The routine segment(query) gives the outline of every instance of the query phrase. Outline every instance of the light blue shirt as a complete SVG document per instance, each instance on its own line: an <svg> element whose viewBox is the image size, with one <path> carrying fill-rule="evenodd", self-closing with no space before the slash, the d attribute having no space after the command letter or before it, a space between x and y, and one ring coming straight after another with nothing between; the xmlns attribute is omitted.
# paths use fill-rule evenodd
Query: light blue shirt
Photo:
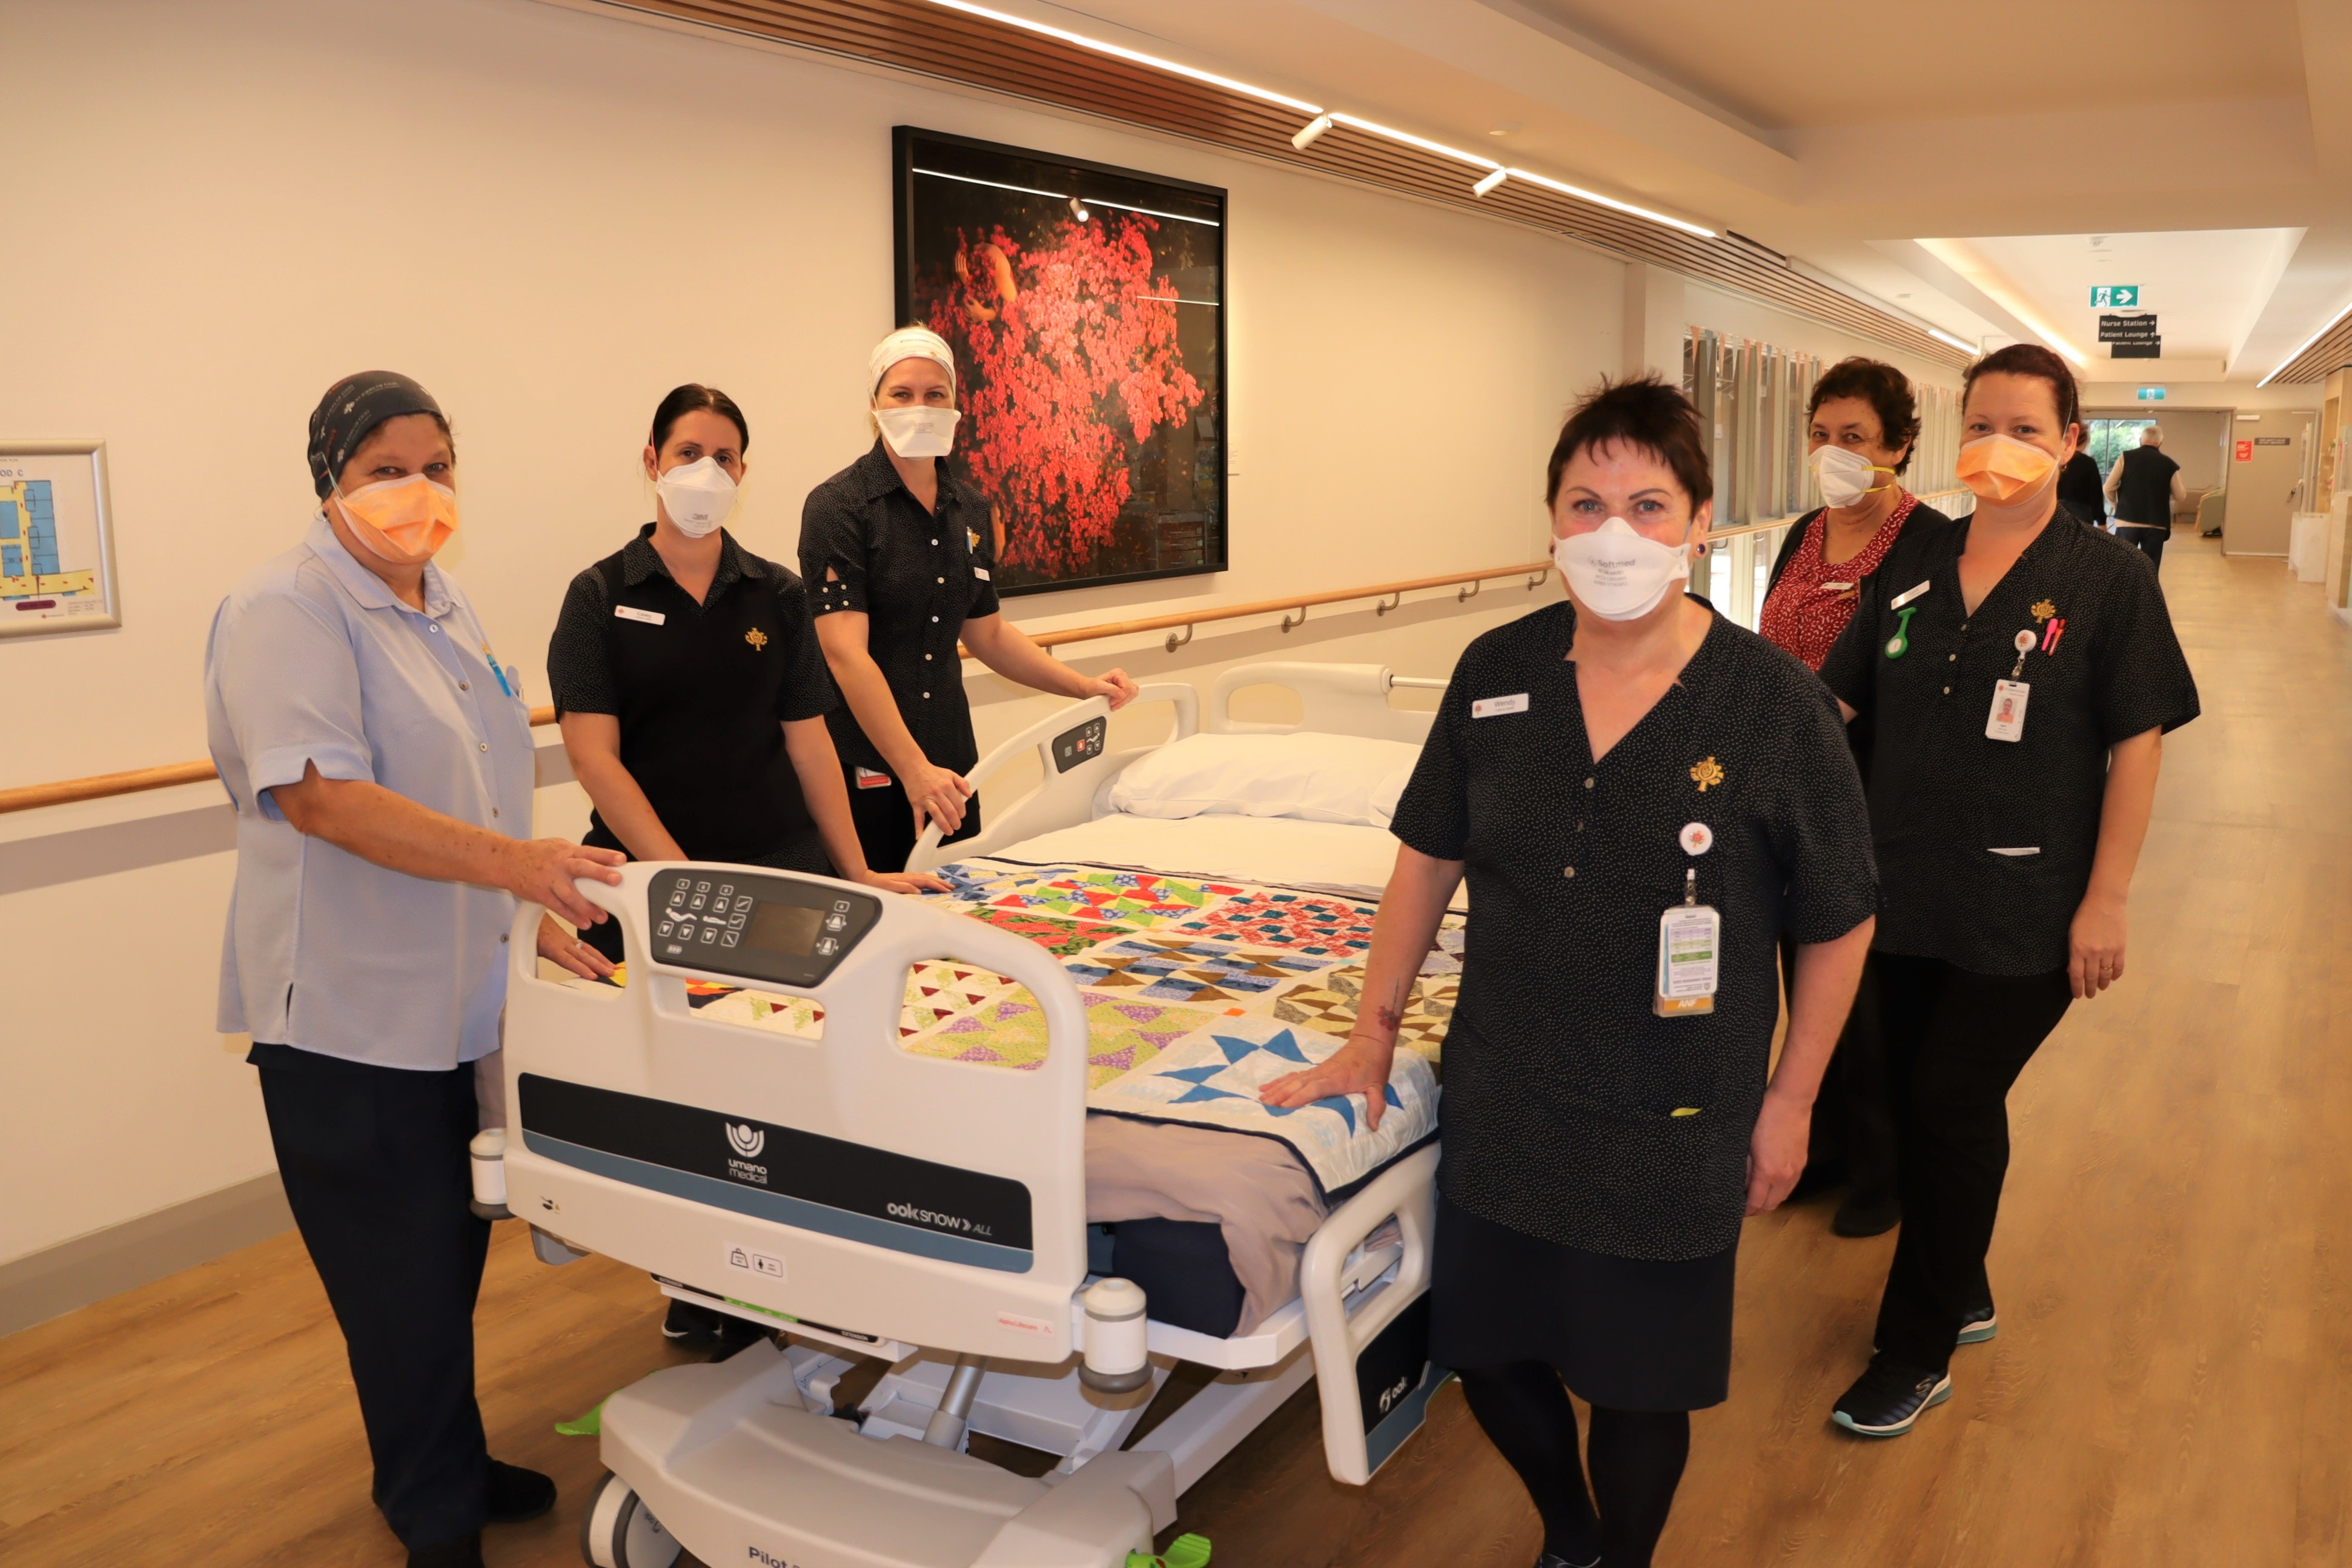
<svg viewBox="0 0 2352 1568"><path fill-rule="evenodd" d="M424 612L413 611L344 549L321 514L314 517L303 542L245 578L217 610L208 641L205 674L209 747L237 814L238 866L224 942L218 1029L351 1061L411 1070L448 1070L497 1050L515 900L506 893L421 879L372 863L290 826L266 790L300 781L310 762L324 779L371 781L460 821L520 838L530 835L535 772L527 711L514 671L500 667L464 592L430 563L423 570Z"/></svg>

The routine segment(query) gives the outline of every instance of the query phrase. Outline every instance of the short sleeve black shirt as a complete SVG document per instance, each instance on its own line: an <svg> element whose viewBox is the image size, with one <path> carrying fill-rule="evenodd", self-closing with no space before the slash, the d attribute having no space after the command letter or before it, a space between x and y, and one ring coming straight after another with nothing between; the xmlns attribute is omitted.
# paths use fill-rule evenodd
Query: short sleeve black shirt
<svg viewBox="0 0 2352 1568"><path fill-rule="evenodd" d="M1760 1103L1780 1006L1776 949L1784 932L1801 944L1834 940L1871 916L1875 892L1862 789L1832 700L1802 662L1718 617L1673 688L1597 763L1586 736L1570 649L1575 612L1565 603L1541 610L1474 640L1460 660L1392 824L1396 836L1423 854L1464 862L1472 897L1458 1001L1447 1040L1443 1191L1461 1207L1530 1236L1607 1255L1663 1261L1711 1256L1736 1243L1744 1209L1746 1153ZM1712 1014L1661 1019L1653 1012L1661 915L1684 900L1686 871L1723 920L1717 995ZM1681 835L1694 822L1711 830L1712 846L1688 854Z"/></svg>
<svg viewBox="0 0 2352 1568"><path fill-rule="evenodd" d="M866 455L815 488L806 499L799 553L814 615L855 611L869 616L867 643L912 737L933 765L967 771L978 758L957 647L963 622L997 613L989 510L980 493L940 461L938 508L928 511L904 486L879 440ZM887 772L887 765L845 705L828 721L844 761Z"/></svg>
<svg viewBox="0 0 2352 1568"><path fill-rule="evenodd" d="M2059 511L1971 614L1963 605L1958 569L1969 522L1906 534L1864 589L1863 602L1821 671L1832 692L1876 723L1869 800L1884 899L1874 946L1890 953L1941 959L1967 971L2012 977L2050 973L2067 965L2069 925L2087 887L2096 846L2110 747L2151 729L2170 730L2198 716L2199 696L2154 573L2138 549ZM2018 670L2020 632L2030 634L2019 678L2030 687L2020 740L1988 737L1996 685ZM1894 601L1926 586L1899 611Z"/></svg>
<svg viewBox="0 0 2352 1568"><path fill-rule="evenodd" d="M723 534L719 568L701 604L674 580L651 543L649 523L622 550L577 575L570 587L549 647L550 679L558 713L612 713L621 723L621 759L667 829L688 856L831 873L831 866L783 741L782 723L826 716L841 703L816 641L801 582L787 568L755 556ZM603 848L624 847L597 814L584 841Z"/></svg>

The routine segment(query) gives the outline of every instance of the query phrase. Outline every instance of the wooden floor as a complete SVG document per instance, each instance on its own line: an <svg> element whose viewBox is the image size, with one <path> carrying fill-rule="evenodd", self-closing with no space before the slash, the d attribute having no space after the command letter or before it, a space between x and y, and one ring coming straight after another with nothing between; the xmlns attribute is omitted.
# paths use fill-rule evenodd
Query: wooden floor
<svg viewBox="0 0 2352 1568"><path fill-rule="evenodd" d="M2012 1094L2017 1152L1991 1262L2003 1332L1956 1359L1957 1395L1903 1441L1866 1445L1827 1427L1828 1405L1866 1358L1872 1308L1892 1239L1840 1241L1818 1205L1751 1221L1743 1248L1732 1401L1696 1418L1692 1464L1658 1561L1673 1564L2310 1566L2352 1561L2352 636L2273 560L2223 560L2210 543L2176 538L2163 576L2204 696L2205 716L2168 742L2156 824L2135 890L2128 977L2103 999L2076 1007ZM16 1568L397 1564L401 1554L368 1504L368 1468L339 1340L299 1243L289 1235L0 1342L0 1560ZM1426 1428L1367 1490L1342 1489L1324 1474L1310 1387L1184 1499L1184 1526L1213 1539L1219 1568L1531 1563L1539 1540L1531 1509L1449 1387ZM597 1259L556 1270L533 1263L520 1226L501 1227L478 1319L482 1402L497 1454L554 1473L563 1495L555 1517L490 1533L492 1568L576 1563L577 1511L599 1469L593 1440L556 1437L551 1426L668 1359L645 1276Z"/></svg>

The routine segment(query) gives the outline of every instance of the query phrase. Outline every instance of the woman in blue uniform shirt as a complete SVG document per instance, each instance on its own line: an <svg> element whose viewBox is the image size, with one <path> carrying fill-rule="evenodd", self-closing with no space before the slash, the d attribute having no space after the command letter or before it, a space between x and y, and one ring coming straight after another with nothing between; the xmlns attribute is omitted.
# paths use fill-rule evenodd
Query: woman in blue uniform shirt
<svg viewBox="0 0 2352 1568"><path fill-rule="evenodd" d="M302 541L243 580L215 615L205 669L210 750L236 811L238 862L225 944L218 1028L250 1036L270 1134L289 1206L342 1332L374 1468L373 1498L415 1568L480 1568L479 1528L545 1513L556 1493L548 1477L489 1459L474 1388L472 1321L490 1228L470 1213L469 1140L477 1130L476 1063L497 1051L516 901L536 902L585 926L605 919L574 887L575 877L617 883L618 853L531 838L533 767L526 704L459 586L431 561L458 525L454 447L439 405L408 377L376 371L338 381L311 416L309 457L320 506ZM551 917L540 922L538 954L586 977L607 967Z"/></svg>

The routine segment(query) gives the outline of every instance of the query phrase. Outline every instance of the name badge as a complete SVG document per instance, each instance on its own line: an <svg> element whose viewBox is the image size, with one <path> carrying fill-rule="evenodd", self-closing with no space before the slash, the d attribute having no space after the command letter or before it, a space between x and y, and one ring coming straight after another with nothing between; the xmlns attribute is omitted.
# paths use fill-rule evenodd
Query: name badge
<svg viewBox="0 0 2352 1568"><path fill-rule="evenodd" d="M973 576L981 580L986 581L991 580L991 574L988 570L973 566L972 570Z"/></svg>
<svg viewBox="0 0 2352 1568"><path fill-rule="evenodd" d="M1997 682L1985 731L1987 738L2009 742L2021 741L2030 695L2030 684L2016 680L2001 680Z"/></svg>
<svg viewBox="0 0 2352 1568"><path fill-rule="evenodd" d="M1932 588L1932 580L1925 580L1898 595L1889 602L1889 610L1899 610L1926 595Z"/></svg>
<svg viewBox="0 0 2352 1568"><path fill-rule="evenodd" d="M654 625L666 624L665 613L647 611L625 605L615 605L614 617Z"/></svg>
<svg viewBox="0 0 2352 1568"><path fill-rule="evenodd" d="M1529 705L1528 693L1512 695L1474 700L1472 706L1473 717L1478 719L1528 711Z"/></svg>
<svg viewBox="0 0 2352 1568"><path fill-rule="evenodd" d="M1660 917L1657 978L1653 1012L1661 1017L1692 1016L1711 1013L1719 975L1720 915L1710 906L1692 904L1669 907Z"/></svg>

